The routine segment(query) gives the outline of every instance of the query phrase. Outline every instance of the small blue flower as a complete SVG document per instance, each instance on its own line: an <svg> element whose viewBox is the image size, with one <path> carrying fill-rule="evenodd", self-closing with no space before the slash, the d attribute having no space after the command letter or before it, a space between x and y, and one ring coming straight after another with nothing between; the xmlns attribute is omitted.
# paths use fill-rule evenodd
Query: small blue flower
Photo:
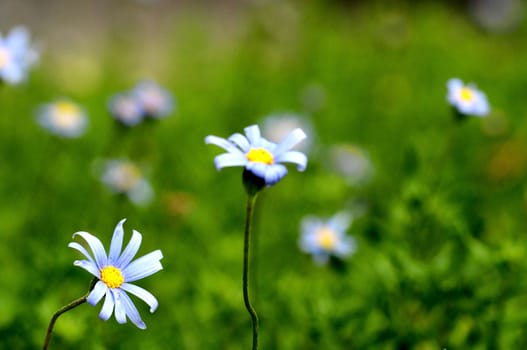
<svg viewBox="0 0 527 350"><path fill-rule="evenodd" d="M175 103L172 94L154 82L149 80L145 80L138 83L131 93L138 102L142 109L145 117L149 117L157 119L163 118L170 114L173 111Z"/></svg>
<svg viewBox="0 0 527 350"><path fill-rule="evenodd" d="M329 260L330 256L335 256L339 258L344 258L352 254L356 248L356 244L355 239L346 235L345 231L347 230L351 222L351 218L348 214L340 213L326 220L313 216L309 216L303 219L301 223L301 235L299 243L300 249L305 252L313 255L314 261L318 264L326 264Z"/></svg>
<svg viewBox="0 0 527 350"><path fill-rule="evenodd" d="M151 314L158 308L158 301L151 293L144 289L131 283L149 276L163 269L160 261L163 257L161 250L156 250L131 262L140 247L142 235L133 229L132 239L122 252L123 236L123 225L125 218L117 224L112 237L108 256L99 238L87 232L82 231L74 233L72 237L79 236L84 239L92 251L92 255L80 244L72 241L68 246L78 251L87 259L74 261L74 265L84 269L93 275L99 280L95 285L87 298L88 304L95 306L104 296L105 298L99 317L103 320L108 320L114 311L117 322L121 324L126 323L127 317L140 329L146 329L146 325L142 320L137 309L127 293L131 293L144 301L150 308Z"/></svg>
<svg viewBox="0 0 527 350"><path fill-rule="evenodd" d="M450 104L456 108L459 113L466 115L480 116L481 117L485 116L491 111L485 94L479 90L477 88L474 84L469 84L465 85L459 78L453 78L447 81L447 86L448 90L447 99Z"/></svg>
<svg viewBox="0 0 527 350"><path fill-rule="evenodd" d="M144 112L141 105L134 95L127 93L118 93L110 98L108 105L109 110L111 115L118 121L127 126L134 126L138 124L142 121Z"/></svg>
<svg viewBox="0 0 527 350"><path fill-rule="evenodd" d="M37 118L38 123L43 127L47 129L53 134L67 138L74 138L79 137L84 134L88 123L88 120L86 114L82 108L77 104L65 99L62 99L55 102L43 105L39 110Z"/></svg>
<svg viewBox="0 0 527 350"><path fill-rule="evenodd" d="M126 194L131 201L137 205L145 205L149 203L153 196L153 191L151 185L144 176L143 172L139 166L128 160L122 159L113 159L115 160L110 160L105 163L101 178L102 182L113 192Z"/></svg>
<svg viewBox="0 0 527 350"><path fill-rule="evenodd" d="M7 36L3 38L0 33L0 80L10 84L17 84L23 82L26 78L28 69L38 60L38 54L34 49L30 47L30 35L28 30L24 27L19 26L12 29Z"/></svg>
<svg viewBox="0 0 527 350"><path fill-rule="evenodd" d="M236 133L226 139L210 135L205 138L205 143L209 144L213 144L222 148L228 152L215 157L215 165L218 170L225 167L238 166L242 166L257 177L263 179L267 186L274 185L284 177L287 173L287 169L284 165L280 164L285 162L297 164L297 169L301 171L305 170L307 163L307 157L302 153L298 151L291 151L293 147L306 138L305 134L300 128L295 129L289 133L285 139L278 144L269 141L261 136L259 127L255 124L244 129L246 136Z"/></svg>

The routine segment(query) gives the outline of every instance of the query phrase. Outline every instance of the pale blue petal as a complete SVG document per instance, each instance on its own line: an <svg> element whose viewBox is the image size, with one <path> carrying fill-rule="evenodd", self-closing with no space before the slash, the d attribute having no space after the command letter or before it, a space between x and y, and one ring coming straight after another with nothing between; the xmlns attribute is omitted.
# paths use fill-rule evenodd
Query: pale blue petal
<svg viewBox="0 0 527 350"><path fill-rule="evenodd" d="M340 257L344 257L349 255L355 251L356 244L354 239L350 237L346 236L347 237L342 237L338 242L334 248L334 253L335 255Z"/></svg>
<svg viewBox="0 0 527 350"><path fill-rule="evenodd" d="M226 139L211 135L210 135L205 138L205 143L208 144L212 144L220 147L229 152L234 153L243 153L236 146L227 140Z"/></svg>
<svg viewBox="0 0 527 350"><path fill-rule="evenodd" d="M228 140L233 143L237 145L244 153L246 153L250 150L250 146L249 142L246 137L238 133L234 133L236 134L231 135Z"/></svg>
<svg viewBox="0 0 527 350"><path fill-rule="evenodd" d="M26 50L30 40L30 34L27 28L21 26L17 26L10 30L8 35L5 40L6 44L10 49L18 51L22 50Z"/></svg>
<svg viewBox="0 0 527 350"><path fill-rule="evenodd" d="M72 242L68 244L68 247L72 248L78 251L84 255L88 260L91 263L95 266L96 266L96 264L93 258L83 246L76 242Z"/></svg>
<svg viewBox="0 0 527 350"><path fill-rule="evenodd" d="M161 250L156 250L134 261L127 266L123 271L125 282L132 282L149 276L161 270L162 266L159 260L163 257Z"/></svg>
<svg viewBox="0 0 527 350"><path fill-rule="evenodd" d="M119 293L121 300L123 306L126 314L132 322L134 324L139 328L142 329L146 329L146 326L144 322L143 322L137 309L128 295L123 291L119 290Z"/></svg>
<svg viewBox="0 0 527 350"><path fill-rule="evenodd" d="M448 90L454 90L456 91L464 86L463 82L460 79L456 78L452 78L447 81L447 86Z"/></svg>
<svg viewBox="0 0 527 350"><path fill-rule="evenodd" d="M110 318L113 312L114 307L115 303L114 299L113 294L110 289L107 289L106 292L105 300L103 304L103 306L99 314L99 318L106 321Z"/></svg>
<svg viewBox="0 0 527 350"><path fill-rule="evenodd" d="M11 84L17 84L21 82L25 79L25 72L21 64L15 63L11 63L13 64L10 64L1 71L2 78L7 82Z"/></svg>
<svg viewBox="0 0 527 350"><path fill-rule="evenodd" d="M140 247L142 239L142 235L138 231L134 230L133 231L132 237L129 242L122 254L117 261L116 266L117 267L122 270L127 266L137 253Z"/></svg>
<svg viewBox="0 0 527 350"><path fill-rule="evenodd" d="M297 164L297 169L300 171L304 171L307 165L307 159L306 155L300 152L296 151L290 151L283 153L275 158L274 160L279 163L284 162L293 163Z"/></svg>
<svg viewBox="0 0 527 350"><path fill-rule="evenodd" d="M111 242L109 253L108 262L109 265L114 265L117 261L121 252L124 234L123 229L123 225L126 219L122 219L116 226L112 237Z"/></svg>
<svg viewBox="0 0 527 350"><path fill-rule="evenodd" d="M98 269L100 269L107 265L107 258L106 253L103 246L101 242L98 238L87 232L80 231L73 234L73 238L78 235L82 237L88 244L94 254L94 256Z"/></svg>
<svg viewBox="0 0 527 350"><path fill-rule="evenodd" d="M131 201L135 204L139 206L144 206L150 203L154 196L154 192L149 182L145 179L141 179L132 189L127 192L127 195Z"/></svg>
<svg viewBox="0 0 527 350"><path fill-rule="evenodd" d="M331 218L328 222L328 226L334 231L340 234L342 234L347 230L350 225L352 220L352 216L348 213L344 212L340 212Z"/></svg>
<svg viewBox="0 0 527 350"><path fill-rule="evenodd" d="M225 153L215 157L214 161L216 166L217 170L219 170L225 167L240 166L245 166L248 162L248 161L245 155L240 153L241 154L231 153Z"/></svg>
<svg viewBox="0 0 527 350"><path fill-rule="evenodd" d="M155 312L158 306L158 302L157 300L151 293L144 289L138 286L131 284L127 283L123 283L120 288L136 296L142 300L148 305L149 305L151 313Z"/></svg>
<svg viewBox="0 0 527 350"><path fill-rule="evenodd" d="M100 269L93 263L87 260L75 260L73 264L80 267L84 269L93 275L98 278L100 278Z"/></svg>
<svg viewBox="0 0 527 350"><path fill-rule="evenodd" d="M87 298L87 301L90 305L95 306L102 298L106 293L108 289L108 288L104 282L100 281L98 281L92 290Z"/></svg>
<svg viewBox="0 0 527 350"><path fill-rule="evenodd" d="M256 176L261 178L265 178L265 175L269 166L269 165L259 162L250 162L246 165L246 169L253 173Z"/></svg>
<svg viewBox="0 0 527 350"><path fill-rule="evenodd" d="M265 183L268 185L273 185L280 181L287 173L287 169L285 166L278 164L273 164L275 165L268 166L266 171L265 178Z"/></svg>
<svg viewBox="0 0 527 350"><path fill-rule="evenodd" d="M253 126L246 127L244 130L248 140L250 144L254 146L258 146L260 141L261 135L259 127L256 125L251 125Z"/></svg>
<svg viewBox="0 0 527 350"><path fill-rule="evenodd" d="M110 289L110 290L113 295L113 296L115 304L114 310L115 308L115 317L118 323L122 324L126 323L126 309L122 299L122 294L124 294L124 292L122 292L118 289Z"/></svg>
<svg viewBox="0 0 527 350"><path fill-rule="evenodd" d="M283 141L279 143L273 153L274 156L278 157L283 153L289 150L295 146L300 142L306 138L307 138L307 136L300 128L296 128L290 133L287 136Z"/></svg>

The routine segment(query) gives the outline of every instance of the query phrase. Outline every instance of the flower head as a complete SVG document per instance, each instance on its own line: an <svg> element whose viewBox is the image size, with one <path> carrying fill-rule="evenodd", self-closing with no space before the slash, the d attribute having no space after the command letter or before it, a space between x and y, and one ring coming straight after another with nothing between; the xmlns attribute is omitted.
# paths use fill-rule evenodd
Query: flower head
<svg viewBox="0 0 527 350"><path fill-rule="evenodd" d="M299 171L305 170L307 163L307 158L302 152L290 150L306 137L305 133L299 128L293 130L278 144L269 141L261 136L259 127L255 124L244 129L246 136L236 133L225 139L215 136L210 135L205 138L205 143L216 145L224 149L228 152L215 157L215 165L218 170L224 167L239 166L243 166L249 172L255 176L263 180L267 186L274 185L284 177L287 173L287 168L282 163L295 163Z"/></svg>
<svg viewBox="0 0 527 350"><path fill-rule="evenodd" d="M145 117L149 117L158 119L163 118L170 114L174 108L174 104L175 104L173 96L168 91L161 87L153 81L146 80L138 83L131 93L142 108Z"/></svg>
<svg viewBox="0 0 527 350"><path fill-rule="evenodd" d="M131 161L123 159L116 159L105 162L101 177L102 182L113 192L126 194L133 203L139 205L145 205L152 199L153 191L149 183L146 179L141 168Z"/></svg>
<svg viewBox="0 0 527 350"><path fill-rule="evenodd" d="M142 235L134 229L131 240L124 250L122 250L123 238L123 224L126 219L122 219L116 226L112 237L109 251L107 255L101 241L90 233L81 231L74 233L72 237L79 236L84 239L92 251L92 255L80 244L76 242L69 243L69 247L75 249L84 255L86 259L74 261L74 265L83 268L96 277L98 280L88 296L86 301L94 307L104 296L105 300L99 317L105 321L109 319L114 311L117 322L121 324L125 323L127 316L139 329L145 329L146 325L142 320L137 309L127 293L133 294L148 304L152 313L158 308L158 301L151 293L142 288L131 283L162 270L161 260L163 256L161 251L157 250L132 261L140 247Z"/></svg>
<svg viewBox="0 0 527 350"><path fill-rule="evenodd" d="M464 115L485 116L490 112L490 108L485 94L476 88L475 84L469 84L465 85L459 78L451 78L447 83L448 92L447 97L448 102L457 109L458 112Z"/></svg>
<svg viewBox="0 0 527 350"><path fill-rule="evenodd" d="M108 105L111 115L118 121L126 126L134 126L138 124L142 121L143 117L143 110L139 102L132 94L126 93L118 93L110 98Z"/></svg>
<svg viewBox="0 0 527 350"><path fill-rule="evenodd" d="M3 39L0 33L0 79L10 84L17 84L25 80L28 70L38 59L38 54L34 49L30 47L30 34L26 27L19 26L12 29Z"/></svg>
<svg viewBox="0 0 527 350"><path fill-rule="evenodd" d="M81 136L85 132L88 122L86 115L83 109L77 104L65 99L62 99L55 102L43 105L39 110L37 120L40 125L48 130L52 133L67 138L75 138Z"/></svg>
<svg viewBox="0 0 527 350"><path fill-rule="evenodd" d="M311 216L304 218L301 223L301 237L299 243L300 249L305 252L313 255L315 262L319 264L326 264L329 260L330 256L335 256L341 258L348 256L354 252L356 248L356 241L351 237L346 235L345 231L347 230L351 222L350 216L344 213L340 213L326 220Z"/></svg>

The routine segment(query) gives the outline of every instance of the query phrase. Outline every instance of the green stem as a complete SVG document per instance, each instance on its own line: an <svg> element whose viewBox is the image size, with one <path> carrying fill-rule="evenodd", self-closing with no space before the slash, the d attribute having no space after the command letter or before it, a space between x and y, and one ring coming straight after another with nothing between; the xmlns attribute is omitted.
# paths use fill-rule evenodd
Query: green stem
<svg viewBox="0 0 527 350"><path fill-rule="evenodd" d="M252 350L258 350L258 316L250 301L249 292L249 279L250 257L250 237L252 225L253 210L256 200L256 195L249 195L248 198L246 208L246 215L244 235L244 248L243 271L243 295L245 306L251 318L252 322L253 337L252 346Z"/></svg>
<svg viewBox="0 0 527 350"><path fill-rule="evenodd" d="M50 342L52 333L55 323L59 316L68 311L86 302L89 295L91 291L95 285L98 279L94 278L90 284L90 289L88 293L82 297L73 301L70 303L64 306L55 312L52 317L48 326L47 332L43 347L43 350L47 350Z"/></svg>

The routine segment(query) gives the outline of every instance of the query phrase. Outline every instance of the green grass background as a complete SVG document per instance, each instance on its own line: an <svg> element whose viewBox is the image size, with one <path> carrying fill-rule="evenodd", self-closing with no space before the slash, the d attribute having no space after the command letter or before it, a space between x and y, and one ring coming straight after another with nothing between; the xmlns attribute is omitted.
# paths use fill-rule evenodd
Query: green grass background
<svg viewBox="0 0 527 350"><path fill-rule="evenodd" d="M134 228L144 234L140 254L162 248L164 270L138 283L156 295L161 305L153 315L143 303L134 299L148 327L146 331L97 318L100 308L83 305L62 316L57 323L50 349L248 349L250 342L250 320L243 306L241 286L243 229L245 198L239 169L214 170L213 159L222 150L203 144L205 135L229 136L279 110L304 114L313 125L313 147L305 174L292 169L285 179L262 194L257 204L252 295L261 319L261 349L519 349L527 347L526 218L527 130L527 28L524 22L513 32L497 34L480 29L470 19L465 8L434 1L341 3L314 1L229 4L224 7L184 7L164 15L162 25L150 27L156 20L149 7L137 9L151 22L125 16L117 6L109 16L121 17L97 46L82 50L76 42L43 46L41 61L25 85L0 87L0 349L32 349L41 347L52 312L86 292L91 276L71 263L80 256L67 246L73 232L86 229L108 245L116 222L125 217L126 240ZM306 214L329 216L351 205L359 202L367 208L348 231L358 240L358 251L339 268L317 266L298 249L299 222ZM151 77L176 94L178 110L166 120L118 133L106 107L109 95L130 88L142 77ZM126 157L145 165L156 194L152 205L141 209L107 192L92 171L94 159ZM90 117L89 132L78 140L62 140L47 134L34 120L36 106L62 96L70 97L85 107ZM445 99L447 79L454 77L476 82L489 98L493 112L488 119L471 118L457 124ZM352 186L328 166L328 148L339 143L357 144L368 152L375 169L373 179L363 186ZM312 85L324 94L323 104L312 109L302 96ZM32 30L33 37L46 44L46 31ZM59 31L68 32L69 26L55 23Z"/></svg>

